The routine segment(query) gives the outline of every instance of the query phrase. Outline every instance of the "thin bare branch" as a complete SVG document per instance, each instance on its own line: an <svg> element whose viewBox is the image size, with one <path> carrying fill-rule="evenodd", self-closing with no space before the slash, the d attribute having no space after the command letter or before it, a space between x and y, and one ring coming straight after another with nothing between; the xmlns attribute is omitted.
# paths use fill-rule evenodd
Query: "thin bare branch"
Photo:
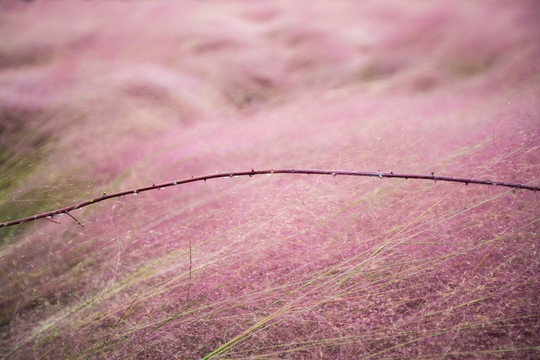
<svg viewBox="0 0 540 360"><path fill-rule="evenodd" d="M232 177L278 174L300 174L317 175L348 176L390 178L413 179L463 183L467 185L472 184L506 187L534 191L540 191L540 186L516 183L457 177L438 176L433 173L428 175L414 174L404 174L376 172L366 172L310 169L278 169L256 170L222 173L218 172L212 174L182 179L159 184L108 194L104 193L100 196L83 202L62 208L39 214L11 221L0 223L0 228L26 223L39 219L50 217L54 215L67 214L72 217L70 211L78 209L106 200L132 194L137 194L148 191L194 182L203 181L205 182L210 179ZM83 225L77 221L78 225Z"/></svg>

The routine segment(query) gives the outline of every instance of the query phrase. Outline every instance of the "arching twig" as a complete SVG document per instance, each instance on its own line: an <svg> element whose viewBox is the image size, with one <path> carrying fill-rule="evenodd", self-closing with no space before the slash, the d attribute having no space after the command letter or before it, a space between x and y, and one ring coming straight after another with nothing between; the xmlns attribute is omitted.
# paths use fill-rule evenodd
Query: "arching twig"
<svg viewBox="0 0 540 360"><path fill-rule="evenodd" d="M109 199L132 194L137 194L148 191L158 189L194 182L201 181L205 182L210 179L218 178L248 176L278 174L302 174L321 175L342 176L353 176L368 177L389 178L416 179L451 182L463 183L467 185L472 184L507 187L533 191L540 191L540 186L529 185L525 184L486 180L467 178L463 178L442 176L438 176L433 173L428 175L412 174L404 174L376 172L366 172L306 169L279 169L257 170L252 169L249 171L229 172L223 173L218 172L213 174L189 178L148 186L110 194L103 193L101 196L59 209L11 221L0 223L0 228L24 223L43 218L47 218L51 219L53 215L69 214L70 211L78 209Z"/></svg>

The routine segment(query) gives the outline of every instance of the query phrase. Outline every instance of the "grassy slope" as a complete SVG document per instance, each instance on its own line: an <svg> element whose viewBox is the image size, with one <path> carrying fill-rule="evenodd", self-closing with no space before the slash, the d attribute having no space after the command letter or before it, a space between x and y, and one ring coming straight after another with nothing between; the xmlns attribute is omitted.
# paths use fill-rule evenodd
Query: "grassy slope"
<svg viewBox="0 0 540 360"><path fill-rule="evenodd" d="M7 40L0 45L1 168L2 219L57 207L92 195L209 172L273 167L324 168L429 173L539 183L538 128L538 8L535 2L464 2L459 6L431 5L427 2L341 3L334 5L276 2L261 4L184 1L178 4L109 4L2 4L0 34ZM9 358L147 358L166 357L189 358L538 358L538 195L492 188L421 182L277 175L249 179L224 179L115 200L73 213L84 225L84 229L62 216L60 225L43 221L4 232L0 261L1 353Z"/></svg>

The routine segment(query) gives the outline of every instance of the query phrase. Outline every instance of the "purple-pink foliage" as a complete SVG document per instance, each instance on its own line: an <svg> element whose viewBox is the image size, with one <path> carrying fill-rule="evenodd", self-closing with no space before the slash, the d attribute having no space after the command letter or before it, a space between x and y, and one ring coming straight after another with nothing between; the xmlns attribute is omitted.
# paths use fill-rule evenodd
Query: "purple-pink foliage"
<svg viewBox="0 0 540 360"><path fill-rule="evenodd" d="M534 1L460 1L450 4L398 1L332 2L184 1L140 4L3 3L0 10L0 151L0 214L16 218L66 206L97 196L177 178L229 169L363 169L381 172L451 175L539 185L540 169L538 107L538 10ZM5 229L0 253L0 354L7 358L206 358L398 358L539 358L537 194L530 191L426 181L276 174L265 176L216 179L100 202L72 213L85 227L66 216L53 218L62 224L42 221Z"/></svg>

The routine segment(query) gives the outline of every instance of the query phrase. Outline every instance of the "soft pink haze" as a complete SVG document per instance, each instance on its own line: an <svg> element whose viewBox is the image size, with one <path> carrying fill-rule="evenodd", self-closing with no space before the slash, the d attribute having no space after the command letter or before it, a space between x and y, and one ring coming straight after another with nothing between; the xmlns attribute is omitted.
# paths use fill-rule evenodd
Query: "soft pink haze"
<svg viewBox="0 0 540 360"><path fill-rule="evenodd" d="M537 1L482 0L435 2L420 0L370 1L181 1L149 2L3 2L0 11L0 222L62 207L103 194L209 173L275 168L305 168L429 174L540 184L540 7ZM502 359L536 359L540 357L539 236L538 193L486 186L410 180L274 174L263 176L211 180L113 199L70 212L84 227L67 216L0 229L0 356L9 359Z"/></svg>

